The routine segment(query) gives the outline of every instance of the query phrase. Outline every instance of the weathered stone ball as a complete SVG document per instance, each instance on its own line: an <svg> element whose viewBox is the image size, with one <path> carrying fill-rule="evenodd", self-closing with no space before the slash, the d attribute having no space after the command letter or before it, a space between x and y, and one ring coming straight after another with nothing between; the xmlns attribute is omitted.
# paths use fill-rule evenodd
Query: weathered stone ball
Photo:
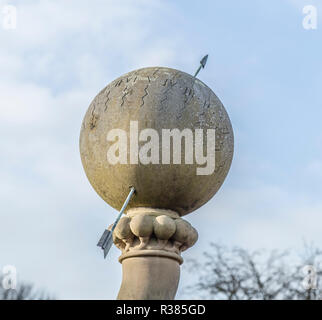
<svg viewBox="0 0 322 320"><path fill-rule="evenodd" d="M128 208L139 207L149 207L174 210L182 216L197 209L211 199L220 188L229 170L233 155L233 130L227 113L222 103L209 87L199 80L188 74L177 70L161 67L152 67L132 71L116 79L99 92L90 105L83 120L80 136L80 150L83 167L90 182L97 193L111 206L119 211L128 194L130 186L135 186L136 194L130 202Z"/></svg>

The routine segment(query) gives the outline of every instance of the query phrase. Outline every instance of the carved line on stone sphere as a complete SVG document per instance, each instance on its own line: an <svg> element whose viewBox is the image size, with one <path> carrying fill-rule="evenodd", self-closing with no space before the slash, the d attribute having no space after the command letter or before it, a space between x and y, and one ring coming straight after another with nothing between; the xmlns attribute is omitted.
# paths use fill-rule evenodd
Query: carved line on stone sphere
<svg viewBox="0 0 322 320"><path fill-rule="evenodd" d="M177 84L177 82L173 82L174 77L175 79L176 74L170 79L166 79L164 84L162 85L165 86L167 85L167 88L164 93L164 97L165 98L161 99L161 106L164 107L164 103L168 98L168 94L171 89Z"/></svg>
<svg viewBox="0 0 322 320"><path fill-rule="evenodd" d="M194 90L191 88L186 87L184 92L183 93L184 99L183 103L183 107L179 109L177 116L177 120L181 119L183 115L183 111L188 107L192 100L194 96Z"/></svg>
<svg viewBox="0 0 322 320"><path fill-rule="evenodd" d="M167 86L166 85L169 80L170 79L166 79L164 83L163 82L163 86Z"/></svg>
<svg viewBox="0 0 322 320"><path fill-rule="evenodd" d="M191 102L195 94L193 88L186 87L184 93L185 98L184 101L185 106L189 100L189 102L188 105Z"/></svg>
<svg viewBox="0 0 322 320"><path fill-rule="evenodd" d="M93 108L91 113L90 128L91 130L95 128L96 127L96 123L99 117L99 115L95 115L94 113L96 108L96 102L97 101L93 102Z"/></svg>
<svg viewBox="0 0 322 320"><path fill-rule="evenodd" d="M210 96L208 100L209 101L205 100L203 106L203 110L205 108L209 109L210 107ZM208 104L206 103L208 102ZM207 107L206 105L207 104Z"/></svg>
<svg viewBox="0 0 322 320"><path fill-rule="evenodd" d="M128 90L128 87L126 86L123 91L124 93L121 99L122 99L121 107L122 106L123 106L125 99L126 95L130 94L128 93L130 92L126 90Z"/></svg>
<svg viewBox="0 0 322 320"><path fill-rule="evenodd" d="M161 68L157 68L153 73L152 75L154 76L160 69Z"/></svg>
<svg viewBox="0 0 322 320"><path fill-rule="evenodd" d="M142 97L141 100L142 98L142 104L140 106L141 108L144 104L144 99L148 94L147 90L149 86L149 84L147 84L147 85L144 89L145 93Z"/></svg>
<svg viewBox="0 0 322 320"><path fill-rule="evenodd" d="M123 80L124 79L120 79L120 80L116 82L115 87L116 87L120 86Z"/></svg>
<svg viewBox="0 0 322 320"><path fill-rule="evenodd" d="M109 89L107 95L106 93L106 98L104 111L106 111L107 110L109 98L110 91Z"/></svg>

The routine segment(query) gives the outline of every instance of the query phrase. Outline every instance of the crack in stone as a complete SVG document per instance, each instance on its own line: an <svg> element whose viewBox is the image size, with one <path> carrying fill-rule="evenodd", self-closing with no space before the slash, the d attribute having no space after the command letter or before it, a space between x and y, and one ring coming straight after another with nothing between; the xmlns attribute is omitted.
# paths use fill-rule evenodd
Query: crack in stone
<svg viewBox="0 0 322 320"><path fill-rule="evenodd" d="M124 90L124 93L121 99L122 99L121 107L122 106L123 106L125 99L126 95L129 94L129 91L127 91L128 87L126 86Z"/></svg>
<svg viewBox="0 0 322 320"><path fill-rule="evenodd" d="M189 100L189 104L194 96L194 92L193 89L186 87L184 93L185 97L184 102L185 106ZM189 99L190 97L190 101Z"/></svg>
<svg viewBox="0 0 322 320"><path fill-rule="evenodd" d="M144 89L145 93L142 97L141 100L142 98L142 103L140 107L142 107L144 104L144 99L148 94L147 90L149 85L149 83Z"/></svg>
<svg viewBox="0 0 322 320"><path fill-rule="evenodd" d="M115 87L121 86L119 85L122 83L123 79L119 80L115 85Z"/></svg>
<svg viewBox="0 0 322 320"><path fill-rule="evenodd" d="M106 95L106 98L104 112L106 112L108 105L107 106L109 99L110 89Z"/></svg>
<svg viewBox="0 0 322 320"><path fill-rule="evenodd" d="M94 113L96 108L96 102L95 102L91 113L90 128L91 130L95 128L96 127L96 123L97 117Z"/></svg>
<svg viewBox="0 0 322 320"><path fill-rule="evenodd" d="M173 82L173 78L175 78L175 76L171 79L166 79L165 83L162 85L165 86L169 81L169 86L168 84L166 91L165 89L164 96L165 96L161 101L161 105L163 106L165 101L168 99L168 93L177 83L178 82Z"/></svg>

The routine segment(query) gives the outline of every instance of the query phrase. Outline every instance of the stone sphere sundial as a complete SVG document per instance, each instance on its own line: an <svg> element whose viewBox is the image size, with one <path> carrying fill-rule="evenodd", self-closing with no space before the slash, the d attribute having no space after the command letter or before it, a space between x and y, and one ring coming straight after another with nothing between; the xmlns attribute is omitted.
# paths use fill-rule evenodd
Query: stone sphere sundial
<svg viewBox="0 0 322 320"><path fill-rule="evenodd" d="M179 279L179 266L182 262L181 252L192 246L197 239L197 231L181 217L199 208L213 197L225 180L231 164L233 155L233 130L227 113L223 105L214 93L207 85L185 72L163 67L152 67L132 71L114 80L98 93L89 107L84 118L80 135L80 150L82 163L89 181L100 197L115 209L120 210L129 192L129 188L133 186L137 192L127 207L126 215L121 219L113 233L114 243L122 250L123 280L118 299L170 299L174 298Z"/></svg>

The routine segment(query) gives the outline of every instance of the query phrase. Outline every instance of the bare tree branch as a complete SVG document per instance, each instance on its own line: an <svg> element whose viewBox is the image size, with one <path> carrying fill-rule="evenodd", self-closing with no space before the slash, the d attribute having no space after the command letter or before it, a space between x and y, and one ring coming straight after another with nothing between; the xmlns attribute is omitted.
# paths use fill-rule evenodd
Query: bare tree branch
<svg viewBox="0 0 322 320"><path fill-rule="evenodd" d="M322 250L310 245L306 245L302 254L298 259L294 258L290 251L285 251L281 252L276 250L269 252L265 250L250 252L238 247L228 248L212 242L210 250L204 253L205 261L201 262L191 259L187 261L188 270L195 274L198 270L199 278L195 284L189 286L184 289L184 294L191 294L195 292L200 292L204 298L213 299L242 300L246 300L254 299L258 300L301 299L315 300L320 298L319 283L319 279L322 275ZM311 265L315 268L317 279L317 289L305 289L302 283L306 275L302 272L305 265Z"/></svg>

